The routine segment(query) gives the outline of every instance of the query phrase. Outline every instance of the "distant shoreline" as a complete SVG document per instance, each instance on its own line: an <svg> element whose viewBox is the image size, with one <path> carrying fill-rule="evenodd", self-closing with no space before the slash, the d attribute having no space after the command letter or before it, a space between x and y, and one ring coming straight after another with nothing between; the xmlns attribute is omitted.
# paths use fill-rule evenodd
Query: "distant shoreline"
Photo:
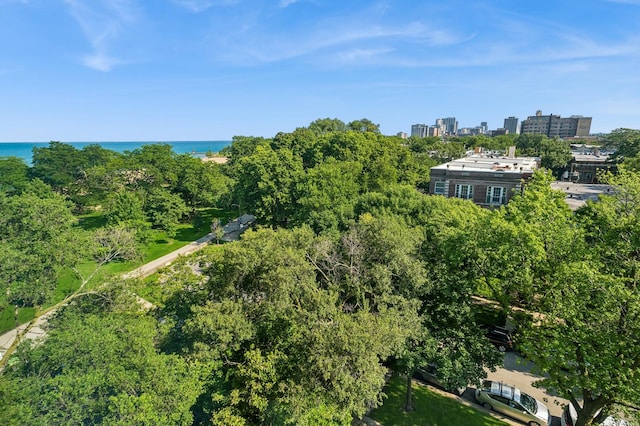
<svg viewBox="0 0 640 426"><path fill-rule="evenodd" d="M128 151L132 151L147 145L164 144L172 146L173 151L177 154L191 154L195 153L201 155L208 152L217 153L227 146L231 145L231 141L212 141L160 141L156 142L152 141L116 141L94 142L62 142L75 148L80 149L90 145L99 145L106 149L121 153ZM0 142L0 158L11 156L21 158L30 166L32 161L32 152L33 148L44 148L48 146L50 142Z"/></svg>

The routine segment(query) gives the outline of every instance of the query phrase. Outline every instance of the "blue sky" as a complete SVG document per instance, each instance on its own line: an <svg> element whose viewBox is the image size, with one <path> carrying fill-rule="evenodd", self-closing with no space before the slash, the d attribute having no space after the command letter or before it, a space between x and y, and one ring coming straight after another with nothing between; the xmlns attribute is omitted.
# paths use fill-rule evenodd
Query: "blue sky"
<svg viewBox="0 0 640 426"><path fill-rule="evenodd" d="M187 0L0 0L0 141L227 140L236 135L270 136L304 126L318 118L338 118L346 122L365 117L379 124L384 135L410 131L411 123L431 124L439 117L456 116L461 127L474 127L487 120L490 129L502 127L505 116L524 118L538 110L564 116L578 114L593 117L592 132L607 132L619 127L640 128L640 0L465 1Z"/></svg>

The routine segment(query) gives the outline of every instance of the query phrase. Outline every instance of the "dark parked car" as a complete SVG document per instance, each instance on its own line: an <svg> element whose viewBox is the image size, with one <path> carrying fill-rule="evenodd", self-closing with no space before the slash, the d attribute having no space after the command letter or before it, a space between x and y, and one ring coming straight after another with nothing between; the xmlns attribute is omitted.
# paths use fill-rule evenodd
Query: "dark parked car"
<svg viewBox="0 0 640 426"><path fill-rule="evenodd" d="M489 326L484 328L486 337L493 343L500 352L504 352L509 351L514 349L514 345L513 338L511 334L506 328L498 326Z"/></svg>

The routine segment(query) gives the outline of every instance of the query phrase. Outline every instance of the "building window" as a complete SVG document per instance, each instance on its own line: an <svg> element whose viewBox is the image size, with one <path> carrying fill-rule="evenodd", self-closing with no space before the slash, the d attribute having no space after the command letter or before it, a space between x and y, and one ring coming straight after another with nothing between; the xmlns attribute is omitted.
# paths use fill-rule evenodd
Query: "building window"
<svg viewBox="0 0 640 426"><path fill-rule="evenodd" d="M473 185L463 184L456 184L455 189L455 197L457 198L468 199L472 199L473 197Z"/></svg>
<svg viewBox="0 0 640 426"><path fill-rule="evenodd" d="M436 181L434 184L434 194L439 195L444 195L445 193L445 181Z"/></svg>
<svg viewBox="0 0 640 426"><path fill-rule="evenodd" d="M489 186L487 188L486 199L486 203L492 205L498 205L506 203L506 187Z"/></svg>

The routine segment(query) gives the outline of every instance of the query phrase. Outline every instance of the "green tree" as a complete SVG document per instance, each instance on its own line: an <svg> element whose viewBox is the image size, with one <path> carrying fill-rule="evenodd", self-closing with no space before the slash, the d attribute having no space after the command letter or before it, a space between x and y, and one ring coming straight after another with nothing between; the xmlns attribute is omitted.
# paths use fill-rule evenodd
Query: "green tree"
<svg viewBox="0 0 640 426"><path fill-rule="evenodd" d="M230 159L229 164L230 166L235 164L242 158L253 154L258 146L270 142L262 137L237 136L233 136L231 144L220 151L220 154L227 156Z"/></svg>
<svg viewBox="0 0 640 426"><path fill-rule="evenodd" d="M342 132L347 130L347 125L342 121L336 118L332 119L328 118L318 119L309 124L308 129L315 133L316 135L320 135L331 132Z"/></svg>
<svg viewBox="0 0 640 426"><path fill-rule="evenodd" d="M0 415L0 422L7 425L94 424L128 424L151 425L163 424L190 425L194 421L190 410L201 390L198 368L189 365L177 355L167 355L159 352L154 343L159 336L157 321L150 317L133 313L98 312L86 314L65 313L48 332L46 342L36 345L26 343L21 346L11 366L7 366L0 380L5 391L0 393L3 409Z"/></svg>
<svg viewBox="0 0 640 426"><path fill-rule="evenodd" d="M623 168L618 176L607 175L603 178L614 187L612 192L578 211L576 220L565 220L562 215L538 215L536 233L545 246L545 257L538 269L539 275L548 277L538 288L532 307L537 313L535 322L523 323L522 349L545 375L540 385L570 399L578 413L577 425L591 425L599 409L609 410L617 404L635 403L640 397L639 388L640 366L637 352L640 320L640 294L638 290L638 265L640 260L638 240L640 199L640 176ZM549 204L543 197L537 197L537 211L553 211L545 207Z"/></svg>
<svg viewBox="0 0 640 426"><path fill-rule="evenodd" d="M183 217L188 213L188 208L180 196L161 188L155 188L150 190L145 199L144 208L148 219L152 226L164 229L170 236L174 235L178 225Z"/></svg>
<svg viewBox="0 0 640 426"><path fill-rule="evenodd" d="M256 215L260 220L273 225L279 224L284 225L294 216L295 197L295 188L303 173L301 159L287 149L281 149L275 152L269 145L259 145L252 155L242 158L236 168L237 181L233 196L244 210Z"/></svg>
<svg viewBox="0 0 640 426"><path fill-rule="evenodd" d="M354 219L354 206L360 191L359 178L362 168L361 163L347 162L338 162L333 159L308 170L304 177L300 181L296 189L297 194L296 223L305 223L310 225L314 230L319 231L337 230L346 227L347 221Z"/></svg>
<svg viewBox="0 0 640 426"><path fill-rule="evenodd" d="M614 159L620 161L630 159L636 157L640 154L640 130L623 128L621 128L613 131L609 134L605 136L603 143L604 147L615 150Z"/></svg>
<svg viewBox="0 0 640 426"><path fill-rule="evenodd" d="M181 329L181 338L192 357L211 366L211 380L207 384L210 396L206 412L211 412L214 419L232 419L237 423L284 424L349 424L352 416L362 416L368 405L380 404L380 392L384 383L385 369L381 362L402 345L416 312L410 304L391 304L378 300L376 307L356 306L338 295L338 283L327 281L330 277L324 267L324 247L332 240L316 238L308 227L291 231L264 230L246 233L240 243L225 245L223 255L208 257L209 279L200 297L192 293L192 308ZM319 274L327 279L318 280Z"/></svg>
<svg viewBox="0 0 640 426"><path fill-rule="evenodd" d="M199 207L211 207L227 196L230 189L231 182L229 178L223 174L222 170L220 165L213 162L206 162L188 155L181 155L176 158L177 168L177 181L175 186L172 190L180 195L186 204L192 211Z"/></svg>
<svg viewBox="0 0 640 426"><path fill-rule="evenodd" d="M380 133L379 125L374 123L368 119L364 118L363 119L351 121L351 122L347 124L348 129L359 132L365 132Z"/></svg>
<svg viewBox="0 0 640 426"><path fill-rule="evenodd" d="M28 172L28 168L22 159L15 157L0 157L0 192L13 193L19 193L26 187L29 182Z"/></svg>
<svg viewBox="0 0 640 426"><path fill-rule="evenodd" d="M111 225L126 224L131 224L135 226L145 221L142 196L138 193L124 189L118 191L113 193L107 198L105 208L105 215L107 219L107 223Z"/></svg>
<svg viewBox="0 0 640 426"><path fill-rule="evenodd" d="M173 150L171 145L162 143L164 144L146 144L132 151L125 153L125 162L124 175L129 181L146 190L150 190L151 188L166 187L172 188L176 185L178 177L177 155Z"/></svg>
<svg viewBox="0 0 640 426"><path fill-rule="evenodd" d="M288 149L296 155L301 157L305 169L313 167L322 162L322 154L320 150L320 146L323 142L327 134L323 133L319 134L308 128L298 128L290 133L286 133L280 132L271 140L270 145L274 150L278 150L284 148Z"/></svg>
<svg viewBox="0 0 640 426"><path fill-rule="evenodd" d="M28 185L21 194L8 197L0 195L0 241L3 246L0 256L0 281L3 285L2 293L6 295L11 303L23 306L33 306L42 304L49 298L57 284L58 273L62 267L74 265L79 257L80 246L75 242L84 238L80 229L74 227L76 220L72 213L70 204L61 196L56 194L46 185L37 180Z"/></svg>
<svg viewBox="0 0 640 426"><path fill-rule="evenodd" d="M51 141L48 147L39 147L33 148L33 152L32 161L33 165L31 169L32 176L40 179L44 182L50 185L57 191L73 191L72 187L77 179L81 177L84 166L82 157L80 151L71 145L55 141Z"/></svg>
<svg viewBox="0 0 640 426"><path fill-rule="evenodd" d="M553 287L549 288L537 309L544 315L538 315L536 323L523 330L522 349L545 377L537 384L570 399L578 414L577 426L591 425L599 410L609 410L616 404L626 404L640 400L640 366L638 362L638 348L640 344L640 293L625 280L608 273L601 272L598 264L593 258L582 262L566 263L554 276Z"/></svg>
<svg viewBox="0 0 640 426"><path fill-rule="evenodd" d="M535 156L540 157L542 166L553 171L556 176L559 176L564 170L571 159L570 144L568 141L564 141L557 139L551 139L543 135L521 134L515 138L515 144L521 155L530 156Z"/></svg>

